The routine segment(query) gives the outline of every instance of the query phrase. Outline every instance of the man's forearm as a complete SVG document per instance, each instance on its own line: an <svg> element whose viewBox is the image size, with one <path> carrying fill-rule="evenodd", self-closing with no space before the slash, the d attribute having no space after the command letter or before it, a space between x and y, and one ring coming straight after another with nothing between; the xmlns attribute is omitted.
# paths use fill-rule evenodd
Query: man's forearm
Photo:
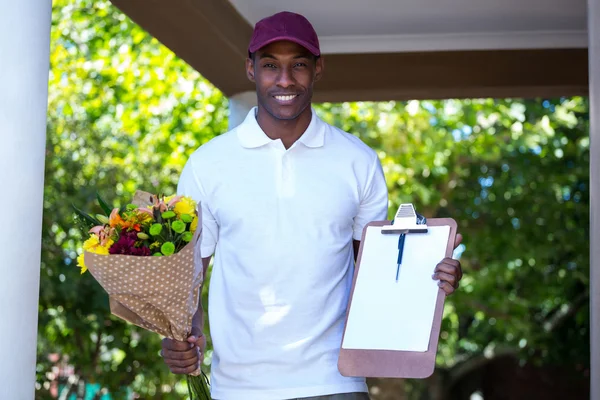
<svg viewBox="0 0 600 400"><path fill-rule="evenodd" d="M360 241L356 240L353 240L353 247L354 259L356 263L359 251L360 245Z"/></svg>
<svg viewBox="0 0 600 400"><path fill-rule="evenodd" d="M200 287L198 306L198 308L192 320L192 328L196 328L199 334L203 334L204 324L204 312L202 302L202 290L206 279L207 271L208 267L210 263L211 257L207 257L202 259L203 265L203 281Z"/></svg>
<svg viewBox="0 0 600 400"><path fill-rule="evenodd" d="M202 297L200 293L198 304L198 308L192 319L192 332L199 334L203 334L204 322L204 314L202 302Z"/></svg>

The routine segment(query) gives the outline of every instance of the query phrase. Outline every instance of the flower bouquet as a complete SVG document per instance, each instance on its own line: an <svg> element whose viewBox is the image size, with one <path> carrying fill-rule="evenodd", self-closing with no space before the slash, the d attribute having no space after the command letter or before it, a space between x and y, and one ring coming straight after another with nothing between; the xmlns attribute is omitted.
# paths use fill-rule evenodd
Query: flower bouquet
<svg viewBox="0 0 600 400"><path fill-rule="evenodd" d="M137 191L132 203L120 208L111 208L97 195L98 201L105 214L87 214L74 206L77 220L88 236L83 245L84 252L77 258L82 274L88 270L108 294L111 313L138 326L175 340L185 341L191 332L192 319L198 308L200 287L203 280L203 267L198 244L202 229L200 205L190 198L183 196L163 196ZM191 400L203 400L210 399L207 376L199 369L186 377Z"/></svg>

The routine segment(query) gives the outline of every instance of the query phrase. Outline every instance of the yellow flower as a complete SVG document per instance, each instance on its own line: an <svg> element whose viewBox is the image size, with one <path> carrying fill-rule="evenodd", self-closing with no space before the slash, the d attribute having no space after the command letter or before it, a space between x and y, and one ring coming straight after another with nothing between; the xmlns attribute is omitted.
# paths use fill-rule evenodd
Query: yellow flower
<svg viewBox="0 0 600 400"><path fill-rule="evenodd" d="M194 233L197 227L198 223L198 217L196 216L194 216L194 218L191 223L190 228L191 233Z"/></svg>
<svg viewBox="0 0 600 400"><path fill-rule="evenodd" d="M183 197L174 205L174 212L179 216L183 214L187 214L191 216L195 215L196 207L196 202L189 197Z"/></svg>
<svg viewBox="0 0 600 400"><path fill-rule="evenodd" d="M89 236L91 237L83 243L83 248L84 252L77 257L77 264L81 269L81 274L85 273L88 270L84 262L84 253L87 252L104 255L109 255L109 249L115 241L111 239L107 239L104 247L100 242L98 236L94 235Z"/></svg>
<svg viewBox="0 0 600 400"><path fill-rule="evenodd" d="M93 235L83 243L83 247L84 251L94 251L91 249L93 249L98 246L99 246L99 238L95 235Z"/></svg>
<svg viewBox="0 0 600 400"><path fill-rule="evenodd" d="M114 242L112 239L108 239L103 247L101 244L97 235L93 235L83 243L83 250L97 254L108 255L109 253L108 249L111 247Z"/></svg>
<svg viewBox="0 0 600 400"><path fill-rule="evenodd" d="M84 252L77 257L77 267L78 265L81 269L81 274L85 273L87 271L87 267L85 266L84 259Z"/></svg>

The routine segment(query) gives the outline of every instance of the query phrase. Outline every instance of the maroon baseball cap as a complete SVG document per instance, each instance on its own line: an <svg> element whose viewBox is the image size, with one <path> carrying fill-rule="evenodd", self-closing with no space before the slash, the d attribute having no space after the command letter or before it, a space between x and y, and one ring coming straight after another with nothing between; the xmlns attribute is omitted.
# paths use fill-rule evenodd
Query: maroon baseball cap
<svg viewBox="0 0 600 400"><path fill-rule="evenodd" d="M259 49L271 43L278 41L289 41L294 42L306 48L315 56L320 56L320 49L318 37L311 23L303 16L299 14L291 12L281 12L263 19L256 23L253 34L248 49L249 53L253 53Z"/></svg>

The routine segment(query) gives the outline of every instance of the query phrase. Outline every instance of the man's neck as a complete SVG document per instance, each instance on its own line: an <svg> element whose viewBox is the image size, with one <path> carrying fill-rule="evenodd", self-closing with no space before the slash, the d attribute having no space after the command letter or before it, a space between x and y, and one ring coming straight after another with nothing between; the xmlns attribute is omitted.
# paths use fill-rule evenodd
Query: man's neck
<svg viewBox="0 0 600 400"><path fill-rule="evenodd" d="M312 112L311 107L307 107L298 117L292 120L280 120L275 118L267 112L264 108L259 105L256 117L258 124L268 137L272 139L280 139L286 149L289 149L304 133L310 124L312 116Z"/></svg>

